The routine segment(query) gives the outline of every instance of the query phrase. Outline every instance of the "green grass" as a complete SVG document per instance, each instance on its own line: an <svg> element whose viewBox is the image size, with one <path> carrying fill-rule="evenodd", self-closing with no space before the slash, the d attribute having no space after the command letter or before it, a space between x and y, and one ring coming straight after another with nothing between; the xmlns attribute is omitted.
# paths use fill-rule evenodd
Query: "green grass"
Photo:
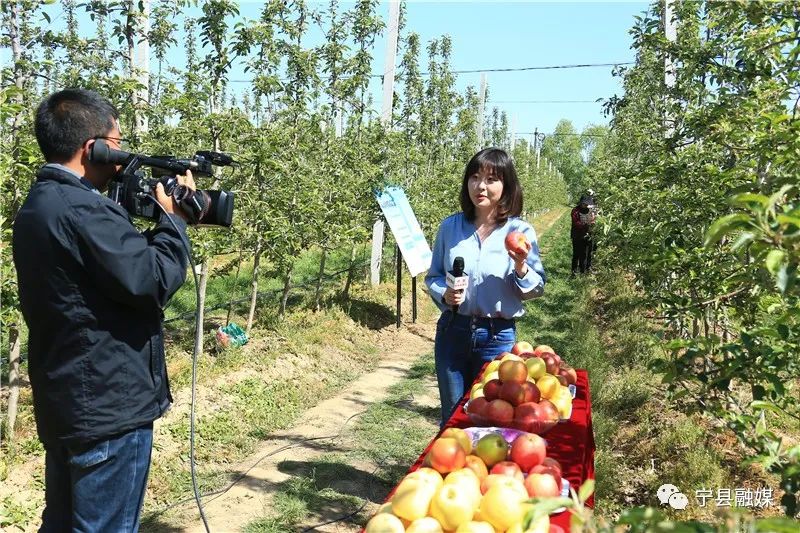
<svg viewBox="0 0 800 533"><path fill-rule="evenodd" d="M571 244L569 240L568 217L564 217L542 239L543 259L548 276L545 296L527 306L528 313L518 324L518 338L537 344L550 344L570 365L588 370L593 406L593 426L596 445L596 507L598 517L615 519L623 509L639 505L659 506L655 494L661 484L672 483L691 495L695 489L735 487L735 477L744 473L726 463L722 451L714 442L716 432L701 418L687 416L671 409L660 389L658 378L647 369L647 363L656 356L658 332L647 319L637 294L619 271L601 268L598 274L570 279ZM689 511L698 518L709 518L701 510L690 506ZM685 511L679 517L688 518Z"/></svg>

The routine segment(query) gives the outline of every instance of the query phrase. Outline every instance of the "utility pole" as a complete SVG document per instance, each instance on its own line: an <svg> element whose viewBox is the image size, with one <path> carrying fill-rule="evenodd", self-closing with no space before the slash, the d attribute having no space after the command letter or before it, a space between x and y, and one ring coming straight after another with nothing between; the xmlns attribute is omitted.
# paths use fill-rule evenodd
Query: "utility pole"
<svg viewBox="0 0 800 533"><path fill-rule="evenodd" d="M477 126L478 148L479 150L484 146L483 125L485 113L485 102L487 82L485 73L481 73L481 81L479 99L479 106L477 120Z"/></svg>
<svg viewBox="0 0 800 533"><path fill-rule="evenodd" d="M392 120L393 94L398 35L400 6L398 1L392 0L389 5L388 34L383 79L383 97L381 121L385 129L391 128ZM370 280L372 287L380 283L380 272L382 261L382 256L385 226L383 219L379 217L373 225L372 246L370 264ZM398 265L402 259L398 256Z"/></svg>
<svg viewBox="0 0 800 533"><path fill-rule="evenodd" d="M663 16L664 33L666 38L669 43L674 43L677 38L677 24L675 19L674 4L675 0L665 0ZM672 60L671 53L665 53L664 62L664 83L667 91L673 89L676 83L676 67ZM674 126L672 118L668 110L667 110L664 117L665 123L665 138L671 137L674 132ZM668 95L664 103L668 107L670 103L670 99Z"/></svg>

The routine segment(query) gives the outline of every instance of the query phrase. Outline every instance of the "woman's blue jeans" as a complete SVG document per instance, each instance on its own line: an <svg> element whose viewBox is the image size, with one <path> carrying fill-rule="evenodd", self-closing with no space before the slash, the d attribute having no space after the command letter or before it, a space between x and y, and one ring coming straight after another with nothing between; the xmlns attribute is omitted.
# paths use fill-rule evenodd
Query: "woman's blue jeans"
<svg viewBox="0 0 800 533"><path fill-rule="evenodd" d="M513 320L479 318L463 315L453 315L451 311L445 311L438 321L435 342L435 365L441 404L441 427L450 417L455 407L471 385L485 362L493 360L496 356L505 351L510 351L516 339L516 327Z"/></svg>

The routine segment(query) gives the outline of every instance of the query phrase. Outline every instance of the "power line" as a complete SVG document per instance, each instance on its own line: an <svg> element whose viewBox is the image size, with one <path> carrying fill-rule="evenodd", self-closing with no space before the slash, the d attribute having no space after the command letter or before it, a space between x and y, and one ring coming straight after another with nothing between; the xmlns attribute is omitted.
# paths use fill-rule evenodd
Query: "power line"
<svg viewBox="0 0 800 533"><path fill-rule="evenodd" d="M577 64L555 65L509 68L495 68L449 71L453 75L463 74L498 72L516 72L542 70L573 69L578 68L611 67L623 65L633 65L635 62L614 62L612 63L593 63ZM252 83L254 80L229 80L230 83ZM372 74L368 77L381 79L384 74ZM422 76L430 75L429 71L419 74ZM341 79L349 78L353 76L341 76Z"/></svg>
<svg viewBox="0 0 800 533"><path fill-rule="evenodd" d="M599 103L601 99L597 99L593 100L522 100L500 101L495 101L492 103L501 104L560 104L583 103Z"/></svg>

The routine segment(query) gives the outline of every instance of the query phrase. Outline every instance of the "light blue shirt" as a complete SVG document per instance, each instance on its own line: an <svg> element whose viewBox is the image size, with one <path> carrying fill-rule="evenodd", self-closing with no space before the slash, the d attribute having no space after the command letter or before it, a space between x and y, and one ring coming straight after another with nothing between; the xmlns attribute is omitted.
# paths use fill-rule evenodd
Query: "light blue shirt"
<svg viewBox="0 0 800 533"><path fill-rule="evenodd" d="M446 287L446 274L452 268L455 257L464 257L464 272L469 278L464 300L457 313L470 316L512 318L524 315L523 301L543 295L546 277L540 257L536 233L531 225L519 218L511 218L502 226L497 228L481 243L474 224L466 219L463 213L457 213L445 219L439 229L432 253L432 262L425 279L432 299L442 311L450 309L442 300ZM505 237L514 230L524 233L533 246L526 259L529 269L523 278L517 277L513 263L505 247Z"/></svg>

